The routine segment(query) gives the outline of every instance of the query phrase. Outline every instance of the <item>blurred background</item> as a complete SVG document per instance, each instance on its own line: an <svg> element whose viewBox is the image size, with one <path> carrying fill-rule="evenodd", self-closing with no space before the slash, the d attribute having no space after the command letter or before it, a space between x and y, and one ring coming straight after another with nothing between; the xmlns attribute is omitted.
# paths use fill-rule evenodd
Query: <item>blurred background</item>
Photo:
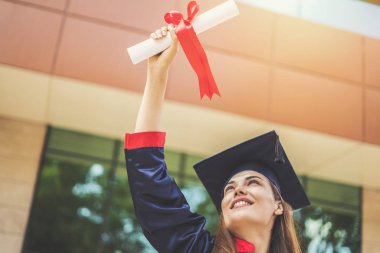
<svg viewBox="0 0 380 253"><path fill-rule="evenodd" d="M211 202L192 169L193 164L203 158L227 147L274 129L280 136L281 141L313 204L308 208L294 213L304 251L311 253L380 252L378 233L380 227L380 89L380 1L338 0L290 0L274 1L242 0L237 2L241 15L199 35L222 96L200 100L197 79L181 48L170 71L162 124L162 130L167 132L166 157L170 173L182 189L193 211L203 214L208 218L207 228L215 232L218 217ZM162 16L169 10L179 10L185 14L188 1L126 0L0 0L0 251L6 253L155 252L143 236L135 218L126 175L123 149L125 132L132 132L146 79L146 61L133 66L126 51L128 47L148 38L150 33L165 24ZM200 14L225 0L201 0Z"/></svg>

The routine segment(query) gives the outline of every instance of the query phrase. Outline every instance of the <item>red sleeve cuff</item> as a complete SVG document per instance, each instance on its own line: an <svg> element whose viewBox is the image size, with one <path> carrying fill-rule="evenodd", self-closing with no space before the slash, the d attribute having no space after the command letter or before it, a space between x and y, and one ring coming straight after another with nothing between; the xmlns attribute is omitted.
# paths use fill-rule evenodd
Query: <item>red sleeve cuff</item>
<svg viewBox="0 0 380 253"><path fill-rule="evenodd" d="M164 132L139 132L137 133L131 133L133 134L126 133L125 136L125 144L124 148L127 149L133 149L147 147L163 147L165 143L165 139L166 133Z"/></svg>

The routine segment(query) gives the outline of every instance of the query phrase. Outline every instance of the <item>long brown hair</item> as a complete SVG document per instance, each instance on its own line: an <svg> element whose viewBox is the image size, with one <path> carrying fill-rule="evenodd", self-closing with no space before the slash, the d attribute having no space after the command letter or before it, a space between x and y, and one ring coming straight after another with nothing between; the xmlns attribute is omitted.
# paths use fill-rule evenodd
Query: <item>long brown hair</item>
<svg viewBox="0 0 380 253"><path fill-rule="evenodd" d="M283 200L276 186L271 183L271 187L274 194L275 200L281 200L283 208L283 214L276 217L272 230L271 238L270 242L269 251L271 253L302 253L298 239L292 213L292 209L290 205ZM214 246L212 253L237 253L234 236L228 231L224 223L223 215L221 213L220 219L220 223L218 231L215 237L215 241Z"/></svg>

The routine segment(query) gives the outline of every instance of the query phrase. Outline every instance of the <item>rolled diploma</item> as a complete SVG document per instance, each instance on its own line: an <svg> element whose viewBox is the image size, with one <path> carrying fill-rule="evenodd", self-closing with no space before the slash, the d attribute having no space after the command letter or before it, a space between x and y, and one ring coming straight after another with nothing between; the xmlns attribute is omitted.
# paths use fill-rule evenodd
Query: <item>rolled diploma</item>
<svg viewBox="0 0 380 253"><path fill-rule="evenodd" d="M199 34L221 23L238 15L239 11L237 6L234 0L229 0L205 12L200 15L195 17L192 22L193 27L196 34ZM170 33L166 33L168 35L159 40L155 40L151 38L132 46L127 49L133 64L136 64L148 58L161 52L170 46L171 42L171 38Z"/></svg>

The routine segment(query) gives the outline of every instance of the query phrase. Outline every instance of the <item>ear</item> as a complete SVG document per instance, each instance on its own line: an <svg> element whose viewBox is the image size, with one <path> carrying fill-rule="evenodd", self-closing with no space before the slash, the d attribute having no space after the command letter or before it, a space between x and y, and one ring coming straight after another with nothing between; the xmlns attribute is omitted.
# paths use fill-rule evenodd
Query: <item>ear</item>
<svg viewBox="0 0 380 253"><path fill-rule="evenodd" d="M278 215L282 215L284 211L284 209L281 201L276 201L275 210L274 209L274 214L278 216Z"/></svg>

